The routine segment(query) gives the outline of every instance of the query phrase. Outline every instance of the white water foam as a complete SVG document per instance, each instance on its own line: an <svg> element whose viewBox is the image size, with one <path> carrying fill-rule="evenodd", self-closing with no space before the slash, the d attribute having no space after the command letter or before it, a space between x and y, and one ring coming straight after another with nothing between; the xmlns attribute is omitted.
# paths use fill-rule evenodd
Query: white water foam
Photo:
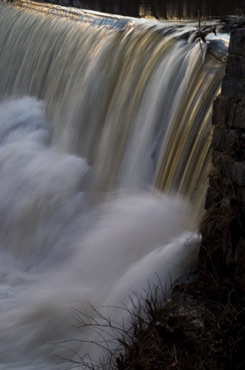
<svg viewBox="0 0 245 370"><path fill-rule="evenodd" d="M114 308L122 302L130 307L131 302L130 296L134 290L140 292L149 284L156 284L159 278L168 290L169 277L176 278L189 269L196 257L196 235L191 232L195 223L190 206L180 197L159 194L153 190L121 192L93 197L89 190L89 177L90 169L85 159L68 154L60 153L56 147L50 145L50 133L45 117L43 104L32 97L4 101L0 106L0 177L1 181L0 196L0 297L0 370L15 369L64 369L69 366L58 359L55 355L64 356L64 350L52 344L72 339L92 341L97 339L86 329L75 330L76 323L72 314L73 309L93 315L92 305L119 323L127 323L128 317ZM70 347L82 356L88 353L97 361L103 354L94 345L74 341Z"/></svg>

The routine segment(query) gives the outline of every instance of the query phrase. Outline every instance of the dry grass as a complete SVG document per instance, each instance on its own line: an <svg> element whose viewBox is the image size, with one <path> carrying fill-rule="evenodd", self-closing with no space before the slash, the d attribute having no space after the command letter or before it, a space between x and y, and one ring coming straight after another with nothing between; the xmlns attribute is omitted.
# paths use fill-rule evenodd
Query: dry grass
<svg viewBox="0 0 245 370"><path fill-rule="evenodd" d="M59 359L67 362L67 369L116 370L169 370L173 369L180 370L241 370L238 366L243 360L242 347L244 343L244 312L241 301L237 295L231 281L221 282L214 279L212 274L199 276L196 272L192 277L192 281L187 284L181 283L173 287L171 298L167 299L161 286L147 289L147 298L137 296L137 303L134 296L134 310L130 312L131 320L131 330L126 329L94 310L93 319L74 309L73 314L76 320L78 329L84 326L100 334L100 341L92 344L103 348L106 356L98 363L89 357L82 358L77 354L76 360L67 358ZM58 344L66 348L72 348L72 341ZM120 309L128 311L127 307L121 307ZM112 343L115 349L111 350ZM75 353L71 353L73 359Z"/></svg>

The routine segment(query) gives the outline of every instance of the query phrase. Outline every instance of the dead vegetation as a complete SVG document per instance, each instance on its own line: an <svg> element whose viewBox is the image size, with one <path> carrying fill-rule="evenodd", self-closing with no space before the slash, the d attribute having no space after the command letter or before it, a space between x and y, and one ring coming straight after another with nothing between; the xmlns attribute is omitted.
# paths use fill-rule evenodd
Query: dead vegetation
<svg viewBox="0 0 245 370"><path fill-rule="evenodd" d="M197 271L190 274L188 283L178 283L173 288L171 298L167 299L162 288L157 287L148 289L147 298L138 297L134 305L134 310L130 312L131 326L130 331L105 317L95 310L93 318L85 316L77 310L73 311L78 327L87 327L99 334L101 340L93 344L104 349L106 356L98 363L94 362L89 356L81 357L77 354L76 360L70 360L69 357L60 359L67 362L67 369L116 370L209 370L242 370L245 363L243 352L245 327L243 323L245 322L244 299L237 291L232 280L228 278L224 279L219 278L209 271L199 273ZM61 344L64 348L72 347L72 343L65 342ZM128 311L127 307L119 308Z"/></svg>

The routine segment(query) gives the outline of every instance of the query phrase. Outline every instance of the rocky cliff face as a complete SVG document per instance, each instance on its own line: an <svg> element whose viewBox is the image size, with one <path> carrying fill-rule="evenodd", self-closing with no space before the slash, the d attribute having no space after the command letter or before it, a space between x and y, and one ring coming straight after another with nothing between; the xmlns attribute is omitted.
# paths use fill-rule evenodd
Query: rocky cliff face
<svg viewBox="0 0 245 370"><path fill-rule="evenodd" d="M210 175L209 187L207 192L206 205L207 212L201 226L201 231L203 240L200 255L200 265L211 270L215 270L219 275L226 276L233 275L236 287L245 292L245 28L239 28L231 32L231 38L225 76L223 81L221 93L214 102L213 111L213 119L214 131L212 145L212 157L213 169Z"/></svg>

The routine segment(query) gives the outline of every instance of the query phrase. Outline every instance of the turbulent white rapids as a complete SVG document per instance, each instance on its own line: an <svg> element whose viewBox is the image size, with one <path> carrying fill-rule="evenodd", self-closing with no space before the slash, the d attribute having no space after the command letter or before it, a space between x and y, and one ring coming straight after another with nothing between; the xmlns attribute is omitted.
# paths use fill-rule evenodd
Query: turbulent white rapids
<svg viewBox="0 0 245 370"><path fill-rule="evenodd" d="M197 255L196 216L200 208L207 168L210 131L210 106L219 88L223 72L221 57L206 52L207 46L194 40L195 28L129 20L116 27L103 27L25 11L0 5L0 289L0 369L38 370L65 369L70 367L60 357L77 360L87 354L97 361L103 356L103 350L89 342L101 340L87 328L76 329L76 309L89 316L94 314L92 307L127 327L127 311L114 308L123 305L130 307L132 292L142 292L148 285L162 283L168 290L170 282L191 268ZM66 352L62 346L72 348Z"/></svg>

